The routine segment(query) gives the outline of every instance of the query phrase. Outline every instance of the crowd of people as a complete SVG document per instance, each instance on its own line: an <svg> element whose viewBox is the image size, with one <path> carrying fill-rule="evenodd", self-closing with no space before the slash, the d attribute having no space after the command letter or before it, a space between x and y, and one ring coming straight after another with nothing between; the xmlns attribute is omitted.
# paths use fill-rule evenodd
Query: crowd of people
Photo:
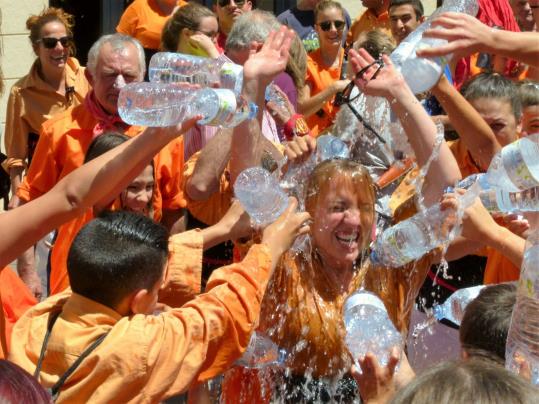
<svg viewBox="0 0 539 404"><path fill-rule="evenodd" d="M459 192L445 193L461 179L486 171L501 147L539 131L539 0L479 0L477 16L454 13L437 14L423 35L448 41L440 46L418 50L419 57L452 57L435 86L423 94L414 94L388 55L426 20L421 0L362 0L365 10L354 20L337 0L299 0L297 5L277 16L246 0L217 0L212 10L192 0L133 0L118 22L117 33L101 36L89 50L85 68L75 59L73 16L51 6L25 22L36 58L28 74L11 86L6 113L4 169L12 182L9 210L0 214L0 402L85 402L316 403L320 402L425 403L438 402L537 403L539 394L525 365L518 376L504 369L506 342L527 238L537 226L535 215L489 213L478 198L462 215L461 234L449 243L400 268L387 268L370 259L372 242L386 228L438 203L447 213L448 227L455 226ZM199 114L173 127L153 128L126 124L118 114L118 95L127 84L145 81L150 58L160 50L236 63L243 68L241 99L258 107L255 117L230 128L201 125ZM434 364L417 374L406 358L407 347L392 349L388 363L382 366L373 354L354 359L346 348L342 309L348 296L361 287L379 296L404 342L411 331L412 311L430 311L456 289L479 284L488 285L466 309L460 327L447 321L446 326L459 329L461 358ZM246 169L260 166L278 176L306 162L316 153L317 139L326 134L344 138L351 150L350 158L324 160L302 179L301 188L277 220L263 227L255 226L234 195L234 180ZM366 121L357 99L366 95L389 102L393 121L400 121L410 152L380 153L382 121ZM286 354L278 365L246 367L237 362L255 335L264 335ZM36 270L36 243L50 240L45 275ZM266 97L270 86L283 102ZM442 259L449 261L447 271L437 271ZM304 247L299 251L294 243L299 237ZM197 85L177 83L191 90Z"/></svg>

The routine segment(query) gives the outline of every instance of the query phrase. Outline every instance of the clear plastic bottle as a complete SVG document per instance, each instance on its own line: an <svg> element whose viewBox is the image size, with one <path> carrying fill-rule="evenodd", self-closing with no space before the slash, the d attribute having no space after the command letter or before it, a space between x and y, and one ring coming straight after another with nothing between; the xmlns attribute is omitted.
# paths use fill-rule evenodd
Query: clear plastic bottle
<svg viewBox="0 0 539 404"><path fill-rule="evenodd" d="M282 96L276 89L278 86L272 82L271 84L266 87L265 94L265 101L268 102L273 102L278 106L287 110L287 102Z"/></svg>
<svg viewBox="0 0 539 404"><path fill-rule="evenodd" d="M346 301L343 308L344 323L346 331L345 342L354 360L363 359L366 354L370 352L375 355L379 363L383 366L387 365L390 355L391 349L395 346L402 350L403 341L402 336L397 330L389 318L384 304L379 297L370 292L360 290L353 293Z"/></svg>
<svg viewBox="0 0 539 404"><path fill-rule="evenodd" d="M433 307L433 315L438 320L447 319L459 326L463 317L466 306L477 297L485 285L479 285L477 286L460 289L454 292L444 303Z"/></svg>
<svg viewBox="0 0 539 404"><path fill-rule="evenodd" d="M232 90L237 96L241 93L243 82L243 67L226 60L225 58L210 58L194 56L181 53L163 52L159 52L152 57L149 64L149 78L150 82L168 83L187 82L204 86L210 86L219 85L219 87Z"/></svg>
<svg viewBox="0 0 539 404"><path fill-rule="evenodd" d="M236 126L244 120L256 117L257 109L256 104L244 102L242 98L237 99L232 91L224 89L216 89L206 88L194 91L190 91L175 85L159 83L144 83L132 83L122 88L118 101L118 113L125 123L135 125L161 127L175 125L197 114L201 114L205 117L198 122L204 125L230 127Z"/></svg>
<svg viewBox="0 0 539 404"><path fill-rule="evenodd" d="M235 366L258 369L270 366L283 366L286 360L287 354L285 350L280 348L267 336L261 332L255 331L251 336L249 344L242 357L235 362Z"/></svg>
<svg viewBox="0 0 539 404"><path fill-rule="evenodd" d="M491 212L504 212L508 213L517 212L524 212L539 211L539 187L535 187L519 192L509 192L498 189L490 189L481 191L480 198L485 208Z"/></svg>
<svg viewBox="0 0 539 404"><path fill-rule="evenodd" d="M416 50L431 47L436 47L446 43L448 41L432 38L423 38L423 32L430 27L432 20L438 15L443 12L459 12L468 14L475 17L478 11L478 5L477 0L445 0L442 6L434 13L399 45L391 55L392 60L398 67L412 91L416 94L427 91L435 85L439 79L446 65L451 60L452 54L446 57L428 58L421 58L416 55Z"/></svg>
<svg viewBox="0 0 539 404"><path fill-rule="evenodd" d="M275 177L268 171L260 167L253 167L245 170L240 173L235 181L234 188L235 197L239 200L245 210L258 225L265 225L274 222L284 211L288 204L288 197L281 189Z"/></svg>
<svg viewBox="0 0 539 404"><path fill-rule="evenodd" d="M516 302L513 311L506 344L506 368L518 374L523 373L529 374L532 384L539 386L539 230L535 230L528 238L518 285Z"/></svg>
<svg viewBox="0 0 539 404"><path fill-rule="evenodd" d="M501 152L494 157L487 172L487 181L493 187L502 189L511 192L515 192L539 186L539 133L522 138L502 148Z"/></svg>

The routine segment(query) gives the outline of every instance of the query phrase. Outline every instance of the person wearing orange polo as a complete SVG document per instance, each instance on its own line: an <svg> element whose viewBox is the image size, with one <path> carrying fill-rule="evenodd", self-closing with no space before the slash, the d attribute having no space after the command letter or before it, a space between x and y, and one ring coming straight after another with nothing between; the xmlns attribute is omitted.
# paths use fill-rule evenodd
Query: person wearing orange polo
<svg viewBox="0 0 539 404"><path fill-rule="evenodd" d="M86 97L84 104L74 107L44 123L32 164L27 176L18 190L17 194L21 200L26 202L42 195L49 190L61 179L83 163L85 153L93 138L108 130L120 131L131 137L139 133L143 128L126 125L117 114L117 100L120 89L127 83L142 80L144 68L140 63L143 56L143 50L139 43L133 38L119 34L103 36L92 47L89 53L87 75L94 88ZM183 145L181 139L175 139L156 156L156 196L153 202L154 218L170 226L179 215L179 210L185 205L180 187L183 159Z"/></svg>
<svg viewBox="0 0 539 404"><path fill-rule="evenodd" d="M389 0L362 0L362 5L367 8L352 24L348 33L347 40L347 44L353 44L358 38L361 33L378 29L390 36L391 36L391 32L390 21L388 12Z"/></svg>

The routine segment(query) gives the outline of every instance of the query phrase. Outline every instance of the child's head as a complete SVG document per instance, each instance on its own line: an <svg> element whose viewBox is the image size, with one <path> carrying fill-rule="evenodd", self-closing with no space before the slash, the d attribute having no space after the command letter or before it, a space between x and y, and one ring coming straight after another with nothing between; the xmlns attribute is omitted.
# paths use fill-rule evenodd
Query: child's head
<svg viewBox="0 0 539 404"><path fill-rule="evenodd" d="M522 106L522 132L527 135L539 133L539 82L523 81L518 84L518 91Z"/></svg>
<svg viewBox="0 0 539 404"><path fill-rule="evenodd" d="M398 44L401 42L424 21L424 9L420 0L391 0L388 9L390 21L390 26L393 37Z"/></svg>
<svg viewBox="0 0 539 404"><path fill-rule="evenodd" d="M505 363L505 349L506 341L511 319L512 312L516 299L516 284L505 283L485 287L480 293L466 308L460 327L459 335L462 350L464 355L469 356L480 356L495 360L501 363Z"/></svg>
<svg viewBox="0 0 539 404"><path fill-rule="evenodd" d="M491 404L530 404L537 403L539 398L539 390L532 386L529 382L505 369L504 367L485 360L475 358L471 360L444 362L427 370L414 379L405 387L397 392L390 402L394 404L428 404L435 403L439 404L460 403Z"/></svg>
<svg viewBox="0 0 539 404"><path fill-rule="evenodd" d="M380 30L372 30L370 31L362 32L359 36L357 40L354 44L354 49L359 50L357 49L363 48L375 59L381 58L382 54L389 55L395 49L395 45L390 37L386 34Z"/></svg>
<svg viewBox="0 0 539 404"><path fill-rule="evenodd" d="M493 131L501 145L504 146L516 140L520 131L521 111L521 105L516 86L512 81L496 73L481 73L470 80L462 87L461 92L468 102L478 111L481 116L489 125Z"/></svg>
<svg viewBox="0 0 539 404"><path fill-rule="evenodd" d="M85 225L74 239L68 255L67 265L69 278L73 292L114 309L124 315L153 312L157 299L158 292L163 282L168 252L168 230L145 216L123 211L118 212L107 212Z"/></svg>
<svg viewBox="0 0 539 404"><path fill-rule="evenodd" d="M121 209L150 216L152 200L154 191L154 169L153 162L150 163L122 192L120 196ZM119 133L109 132L98 137L93 140L88 149L85 158L85 163L103 154L129 140L128 136ZM101 201L96 204L96 211L99 211L110 204L110 201Z"/></svg>

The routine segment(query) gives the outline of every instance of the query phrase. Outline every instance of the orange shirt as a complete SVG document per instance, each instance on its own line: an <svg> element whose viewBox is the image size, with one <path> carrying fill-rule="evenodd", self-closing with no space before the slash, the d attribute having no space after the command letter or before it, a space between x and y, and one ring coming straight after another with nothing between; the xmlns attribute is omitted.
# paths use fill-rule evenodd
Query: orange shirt
<svg viewBox="0 0 539 404"><path fill-rule="evenodd" d="M13 327L18 319L31 307L38 303L37 301L23 281L18 277L14 271L9 268L4 268L2 271L0 268L0 302L2 306L0 312L0 359L4 359L7 355L9 351L12 331Z"/></svg>
<svg viewBox="0 0 539 404"><path fill-rule="evenodd" d="M17 193L21 200L26 201L32 200L49 191L58 181L77 168L82 165L86 152L93 137L93 129L97 121L84 106L80 105L54 117L44 123L31 166ZM156 165L155 190L156 194L153 201L154 219L160 220L163 209L174 210L185 206L185 202L180 188L183 163L183 140L180 136L161 150L155 158ZM125 131L125 135L132 136L142 132L141 127L132 126Z"/></svg>
<svg viewBox="0 0 539 404"><path fill-rule="evenodd" d="M310 86L311 92L311 97L319 93L336 81L340 79L342 61L345 51L341 49L339 56L339 67L335 68L327 68L323 67L323 62L320 48L307 55L307 71L305 84ZM313 136L316 136L333 124L336 115L339 109L333 105L334 96L329 101L325 102L321 109L317 112L307 117L306 122L310 129Z"/></svg>
<svg viewBox="0 0 539 404"><path fill-rule="evenodd" d="M76 58L68 58L65 70L66 88L73 88L68 97L57 92L41 78L38 72L38 61L34 62L30 70L29 74L20 79L12 86L9 97L7 107L4 142L8 159L2 164L6 171L13 167L25 167L28 154L28 139L30 133L39 135L42 124L54 115L62 112L70 107L81 104L89 89L89 85L84 74L85 68L80 66Z"/></svg>
<svg viewBox="0 0 539 404"><path fill-rule="evenodd" d="M117 32L131 36L139 40L144 48L151 49L159 49L160 45L162 31L164 26L170 15L164 13L159 7L155 0L134 0L127 8L122 15L120 20L116 28ZM183 5L184 2L178 2L179 7Z"/></svg>
<svg viewBox="0 0 539 404"><path fill-rule="evenodd" d="M155 315L135 315L123 317L111 308L68 291L47 299L27 312L15 326L10 359L29 372L34 372L46 330L50 313L61 309L61 313L53 327L39 380L44 387L51 387L82 352L99 336L108 331L106 338L80 365L68 379L56 402L119 402L124 403L157 402L187 390L191 384L209 379L221 373L240 356L247 345L254 326L258 321L260 305L268 279L271 263L269 251L265 245L255 245L243 261L214 271L207 285L207 293L198 296L183 306ZM186 266L179 265L173 271L183 271Z"/></svg>
<svg viewBox="0 0 539 404"><path fill-rule="evenodd" d="M347 43L350 44L354 43L362 32L368 32L376 29L380 30L392 38L392 35L390 27L390 21L388 11L384 11L377 17L369 8L366 11L353 22L347 36Z"/></svg>

